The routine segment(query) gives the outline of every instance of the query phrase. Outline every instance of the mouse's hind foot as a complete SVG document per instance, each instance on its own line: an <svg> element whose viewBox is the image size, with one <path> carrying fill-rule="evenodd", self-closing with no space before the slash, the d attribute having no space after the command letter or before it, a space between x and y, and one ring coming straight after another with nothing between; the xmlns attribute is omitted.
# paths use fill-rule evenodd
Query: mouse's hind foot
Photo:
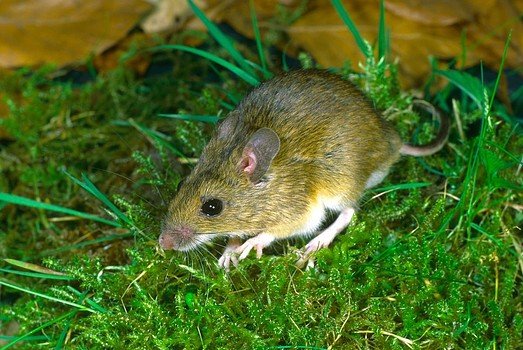
<svg viewBox="0 0 523 350"><path fill-rule="evenodd" d="M316 251L329 246L337 235L349 225L355 212L355 208L349 207L341 211L337 219L333 223L317 236L310 241L299 253L299 258L295 265L299 268L303 268L307 263L307 267L315 266L312 256Z"/></svg>

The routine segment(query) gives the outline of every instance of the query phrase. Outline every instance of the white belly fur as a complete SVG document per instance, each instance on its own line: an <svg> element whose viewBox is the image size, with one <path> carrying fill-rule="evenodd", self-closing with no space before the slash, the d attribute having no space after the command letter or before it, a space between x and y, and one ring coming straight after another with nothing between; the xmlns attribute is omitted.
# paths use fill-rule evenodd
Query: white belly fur
<svg viewBox="0 0 523 350"><path fill-rule="evenodd" d="M366 183L365 188L366 189L372 188L382 182L383 180L387 175L388 174L388 170L377 170L371 174Z"/></svg>
<svg viewBox="0 0 523 350"><path fill-rule="evenodd" d="M304 226L293 233L293 236L310 236L318 231L326 216L327 209L334 212L339 212L344 209L344 205L342 201L341 197L318 197L318 201L309 208L308 219ZM371 188L381 183L388 173L388 169L386 170L378 170L372 173L366 182L365 189Z"/></svg>
<svg viewBox="0 0 523 350"><path fill-rule="evenodd" d="M317 233L326 216L327 210L335 212L340 212L343 208L343 206L341 198L337 197L328 198L324 197L319 197L316 203L310 207L308 215L308 220L302 228L293 233L293 236L310 236L315 233Z"/></svg>

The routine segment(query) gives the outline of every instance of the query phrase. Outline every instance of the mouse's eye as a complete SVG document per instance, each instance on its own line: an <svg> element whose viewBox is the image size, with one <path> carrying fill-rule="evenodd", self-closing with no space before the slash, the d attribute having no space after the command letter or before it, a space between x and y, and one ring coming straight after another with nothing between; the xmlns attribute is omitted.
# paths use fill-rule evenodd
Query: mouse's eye
<svg viewBox="0 0 523 350"><path fill-rule="evenodd" d="M218 215L222 212L223 208L223 203L221 200L214 198L206 200L202 205L201 208L201 212L207 216L211 217L214 216Z"/></svg>

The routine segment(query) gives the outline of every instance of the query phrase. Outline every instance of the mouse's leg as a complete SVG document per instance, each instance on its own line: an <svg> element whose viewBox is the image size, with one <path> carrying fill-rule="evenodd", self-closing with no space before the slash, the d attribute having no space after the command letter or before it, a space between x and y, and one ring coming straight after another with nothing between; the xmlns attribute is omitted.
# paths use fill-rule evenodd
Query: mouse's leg
<svg viewBox="0 0 523 350"><path fill-rule="evenodd" d="M233 265L236 266L238 265L238 259L235 252L241 244L241 239L238 237L230 237L222 255L217 262L219 266L227 271L229 270L230 265L231 261Z"/></svg>
<svg viewBox="0 0 523 350"><path fill-rule="evenodd" d="M271 244L275 239L272 235L265 233L261 233L254 237L249 239L245 242L241 246L237 248L235 252L240 255L239 260L246 258L250 251L254 248L256 249L256 254L257 258L261 258L263 249Z"/></svg>
<svg viewBox="0 0 523 350"><path fill-rule="evenodd" d="M337 219L333 223L317 236L308 243L302 250L301 256L296 265L301 268L310 258L311 254L329 245L339 233L345 229L350 223L355 212L355 209L351 207L342 210Z"/></svg>

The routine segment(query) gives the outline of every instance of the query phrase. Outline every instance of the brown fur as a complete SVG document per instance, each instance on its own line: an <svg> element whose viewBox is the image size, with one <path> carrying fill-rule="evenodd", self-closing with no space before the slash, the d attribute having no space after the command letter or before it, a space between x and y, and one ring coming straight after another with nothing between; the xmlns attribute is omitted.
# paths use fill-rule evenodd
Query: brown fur
<svg viewBox="0 0 523 350"><path fill-rule="evenodd" d="M303 228L314 214L313 209L321 205L322 200L338 199L339 208L355 207L366 186L366 182L373 173L380 170L386 173L392 164L398 160L402 143L395 129L376 112L371 103L353 84L336 75L320 70L299 70L280 75L262 84L250 92L222 123L206 147L199 162L187 179L170 205L160 242L164 248L182 249L187 245L199 245L197 241L173 236L179 227L190 228L195 234L236 235L252 237L262 232L269 232L277 238L288 237ZM270 128L279 136L281 145L261 183L253 184L245 174L238 170L244 148L252 135L261 128ZM225 207L222 213L215 217L207 217L200 212L201 203L207 198L218 198L224 201Z"/></svg>

